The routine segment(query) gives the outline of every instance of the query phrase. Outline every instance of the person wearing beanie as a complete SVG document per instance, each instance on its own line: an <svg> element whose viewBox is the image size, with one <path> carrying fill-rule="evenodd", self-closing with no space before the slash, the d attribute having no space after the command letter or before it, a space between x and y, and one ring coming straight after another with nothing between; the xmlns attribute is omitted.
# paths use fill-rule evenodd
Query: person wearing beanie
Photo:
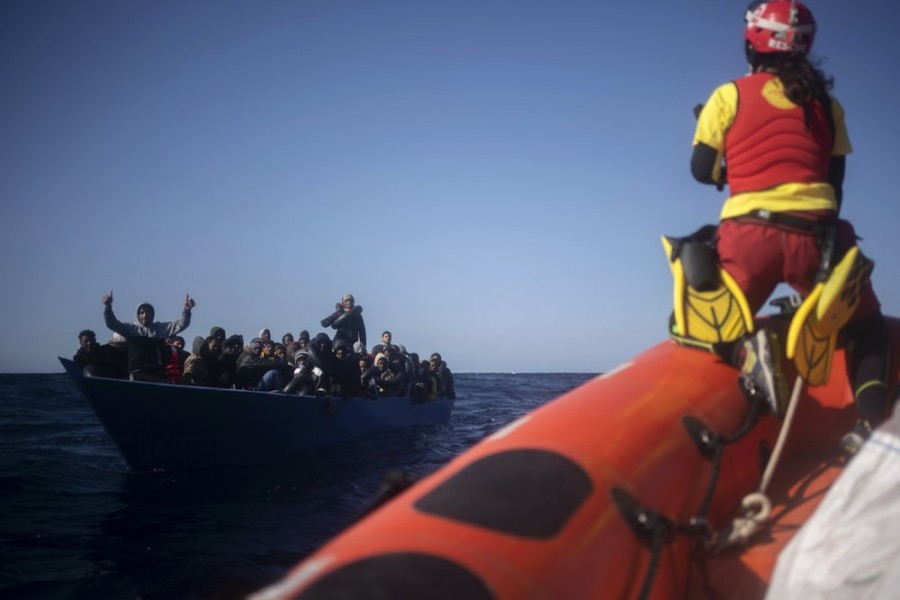
<svg viewBox="0 0 900 600"><path fill-rule="evenodd" d="M321 327L330 327L336 330L334 341L340 338L351 345L358 341L362 343L364 349L366 345L366 332L365 325L362 315L362 306L356 305L353 295L348 293L343 296L340 303L335 304L335 312L322 320Z"/></svg>

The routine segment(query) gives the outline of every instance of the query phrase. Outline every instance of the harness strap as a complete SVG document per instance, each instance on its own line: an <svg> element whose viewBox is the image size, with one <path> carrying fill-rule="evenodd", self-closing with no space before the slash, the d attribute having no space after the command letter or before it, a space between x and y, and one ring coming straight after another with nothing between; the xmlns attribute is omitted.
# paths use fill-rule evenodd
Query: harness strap
<svg viewBox="0 0 900 600"><path fill-rule="evenodd" d="M766 224L812 234L819 234L830 228L834 229L837 223L837 218L816 219L799 216L795 214L782 212L775 212L764 209L757 209L731 219L738 221L761 222Z"/></svg>
<svg viewBox="0 0 900 600"><path fill-rule="evenodd" d="M836 245L838 219L834 217L816 219L799 216L795 214L782 212L775 212L764 209L757 209L732 219L738 222L761 223L790 231L820 236L821 260L815 281L819 283L826 281L831 274Z"/></svg>

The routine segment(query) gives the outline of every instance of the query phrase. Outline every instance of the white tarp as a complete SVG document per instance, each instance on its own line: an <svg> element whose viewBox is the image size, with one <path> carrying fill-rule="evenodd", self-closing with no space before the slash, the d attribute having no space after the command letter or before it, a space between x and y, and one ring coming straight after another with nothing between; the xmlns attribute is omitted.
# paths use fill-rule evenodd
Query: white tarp
<svg viewBox="0 0 900 600"><path fill-rule="evenodd" d="M879 427L870 439L849 463L812 516L779 556L767 596L767 600L799 599L810 600L826 599L881 600L900 598L900 409L892 417Z"/></svg>

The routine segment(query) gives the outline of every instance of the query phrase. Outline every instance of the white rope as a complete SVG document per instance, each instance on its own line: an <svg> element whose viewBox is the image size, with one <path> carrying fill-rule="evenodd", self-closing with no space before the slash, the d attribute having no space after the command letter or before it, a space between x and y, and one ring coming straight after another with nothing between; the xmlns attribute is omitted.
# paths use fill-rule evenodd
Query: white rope
<svg viewBox="0 0 900 600"><path fill-rule="evenodd" d="M724 547L739 544L744 544L765 524L771 513L771 502L765 493L779 461L791 427L802 390L804 382L799 375L795 380L791 397L777 441L762 477L758 491L747 495L742 501L743 516L734 519L725 539L720 541L719 547Z"/></svg>

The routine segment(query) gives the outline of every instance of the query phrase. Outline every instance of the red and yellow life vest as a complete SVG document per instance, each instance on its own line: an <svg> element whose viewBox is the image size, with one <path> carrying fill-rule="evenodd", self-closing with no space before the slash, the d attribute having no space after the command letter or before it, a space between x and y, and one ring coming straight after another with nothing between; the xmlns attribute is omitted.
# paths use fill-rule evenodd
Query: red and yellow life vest
<svg viewBox="0 0 900 600"><path fill-rule="evenodd" d="M829 159L835 138L825 109L820 102L812 104L808 127L805 121L803 108L792 103L784 94L780 81L771 73L758 73L734 81L738 91L738 106L734 121L726 135L725 153L729 188L732 195L768 189L786 183L827 183Z"/></svg>

